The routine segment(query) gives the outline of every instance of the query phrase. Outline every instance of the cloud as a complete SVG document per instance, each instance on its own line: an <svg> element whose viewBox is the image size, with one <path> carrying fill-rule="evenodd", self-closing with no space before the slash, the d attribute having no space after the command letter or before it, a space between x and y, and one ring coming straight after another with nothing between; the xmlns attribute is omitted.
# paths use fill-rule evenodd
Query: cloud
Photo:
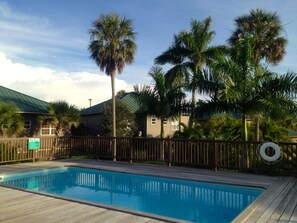
<svg viewBox="0 0 297 223"><path fill-rule="evenodd" d="M87 32L85 31L77 30L77 27L59 27L59 24L53 23L47 17L41 16L30 15L11 9L8 3L0 2L0 51L19 62L27 64L42 65L61 68L70 68L73 70L76 65L80 67L79 61L86 60L88 59L87 48L88 43ZM71 63L74 59L76 63Z"/></svg>
<svg viewBox="0 0 297 223"><path fill-rule="evenodd" d="M3 74L1 80L1 85L20 92L40 99L48 102L60 100L64 100L81 108L89 107L89 99L92 99L92 103L93 105L111 98L111 92L110 77L109 77L103 73L99 74L87 72L66 72L58 71L45 67L29 66L25 64L15 63L12 60L8 59L4 53L0 52L0 73ZM116 78L116 91L125 90L128 92L132 90L132 86L123 81Z"/></svg>

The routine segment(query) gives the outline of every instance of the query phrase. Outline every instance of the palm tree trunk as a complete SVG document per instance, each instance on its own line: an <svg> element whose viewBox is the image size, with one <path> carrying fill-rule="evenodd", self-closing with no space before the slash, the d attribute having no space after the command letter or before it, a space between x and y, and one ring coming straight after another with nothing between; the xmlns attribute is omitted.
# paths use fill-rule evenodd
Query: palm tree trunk
<svg viewBox="0 0 297 223"><path fill-rule="evenodd" d="M193 126L194 118L193 116L196 104L196 91L194 88L192 91L192 109L191 114L189 120L189 127L192 127Z"/></svg>
<svg viewBox="0 0 297 223"><path fill-rule="evenodd" d="M248 153L249 155L247 148L247 144L245 143L243 143L242 154L242 168L246 168L245 167L249 168L249 160ZM243 140L246 142L248 139L248 134L247 125L246 116L244 113L242 116L243 136Z"/></svg>
<svg viewBox="0 0 297 223"><path fill-rule="evenodd" d="M242 130L243 140L246 141L248 140L248 133L247 126L246 117L244 113L242 116L242 127L243 129Z"/></svg>
<svg viewBox="0 0 297 223"><path fill-rule="evenodd" d="M112 128L113 146L113 161L116 161L117 152L116 149L116 110L115 93L115 76L114 72L112 72L111 77L112 96Z"/></svg>
<svg viewBox="0 0 297 223"><path fill-rule="evenodd" d="M164 118L161 118L161 123L160 136L163 140L164 137Z"/></svg>
<svg viewBox="0 0 297 223"><path fill-rule="evenodd" d="M260 121L258 115L255 120L256 124L255 131L255 141L259 141L260 137L259 134L260 136Z"/></svg>

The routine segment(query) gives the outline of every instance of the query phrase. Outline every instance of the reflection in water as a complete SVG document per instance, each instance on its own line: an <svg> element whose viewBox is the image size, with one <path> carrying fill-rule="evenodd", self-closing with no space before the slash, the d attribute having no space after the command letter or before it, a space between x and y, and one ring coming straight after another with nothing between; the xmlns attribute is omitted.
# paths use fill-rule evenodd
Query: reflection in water
<svg viewBox="0 0 297 223"><path fill-rule="evenodd" d="M161 215L200 223L205 222L230 222L246 207L255 199L260 195L263 190L215 184L211 184L188 181L182 181L165 178L149 177L145 176L87 169L70 167L62 170L45 172L15 177L5 179L0 183L31 190L35 190L92 201Z"/></svg>

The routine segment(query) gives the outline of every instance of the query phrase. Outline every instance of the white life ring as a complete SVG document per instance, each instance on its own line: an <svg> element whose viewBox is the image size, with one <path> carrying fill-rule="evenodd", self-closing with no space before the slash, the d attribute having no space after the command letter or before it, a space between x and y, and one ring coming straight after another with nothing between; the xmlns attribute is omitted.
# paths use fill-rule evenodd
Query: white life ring
<svg viewBox="0 0 297 223"><path fill-rule="evenodd" d="M276 144L271 142L267 142L267 143L262 144L260 148L260 154L263 159L269 162L273 162L279 159L280 155L280 147ZM269 147L275 150L273 151L275 152L273 156L268 156L266 153L266 148L268 148Z"/></svg>

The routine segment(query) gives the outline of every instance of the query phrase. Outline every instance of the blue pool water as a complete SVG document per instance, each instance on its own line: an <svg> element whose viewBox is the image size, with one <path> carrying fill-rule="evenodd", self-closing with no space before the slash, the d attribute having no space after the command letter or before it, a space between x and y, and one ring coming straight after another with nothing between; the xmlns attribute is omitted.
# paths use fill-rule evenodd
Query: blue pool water
<svg viewBox="0 0 297 223"><path fill-rule="evenodd" d="M230 222L244 209L260 195L265 190L257 188L253 188L216 184L198 182L146 176L81 168L73 167L64 167L66 168L53 169L5 176L0 180L0 184L3 184L26 189L44 192L73 198L102 203L118 207L141 211L173 218L202 223L225 223Z"/></svg>

